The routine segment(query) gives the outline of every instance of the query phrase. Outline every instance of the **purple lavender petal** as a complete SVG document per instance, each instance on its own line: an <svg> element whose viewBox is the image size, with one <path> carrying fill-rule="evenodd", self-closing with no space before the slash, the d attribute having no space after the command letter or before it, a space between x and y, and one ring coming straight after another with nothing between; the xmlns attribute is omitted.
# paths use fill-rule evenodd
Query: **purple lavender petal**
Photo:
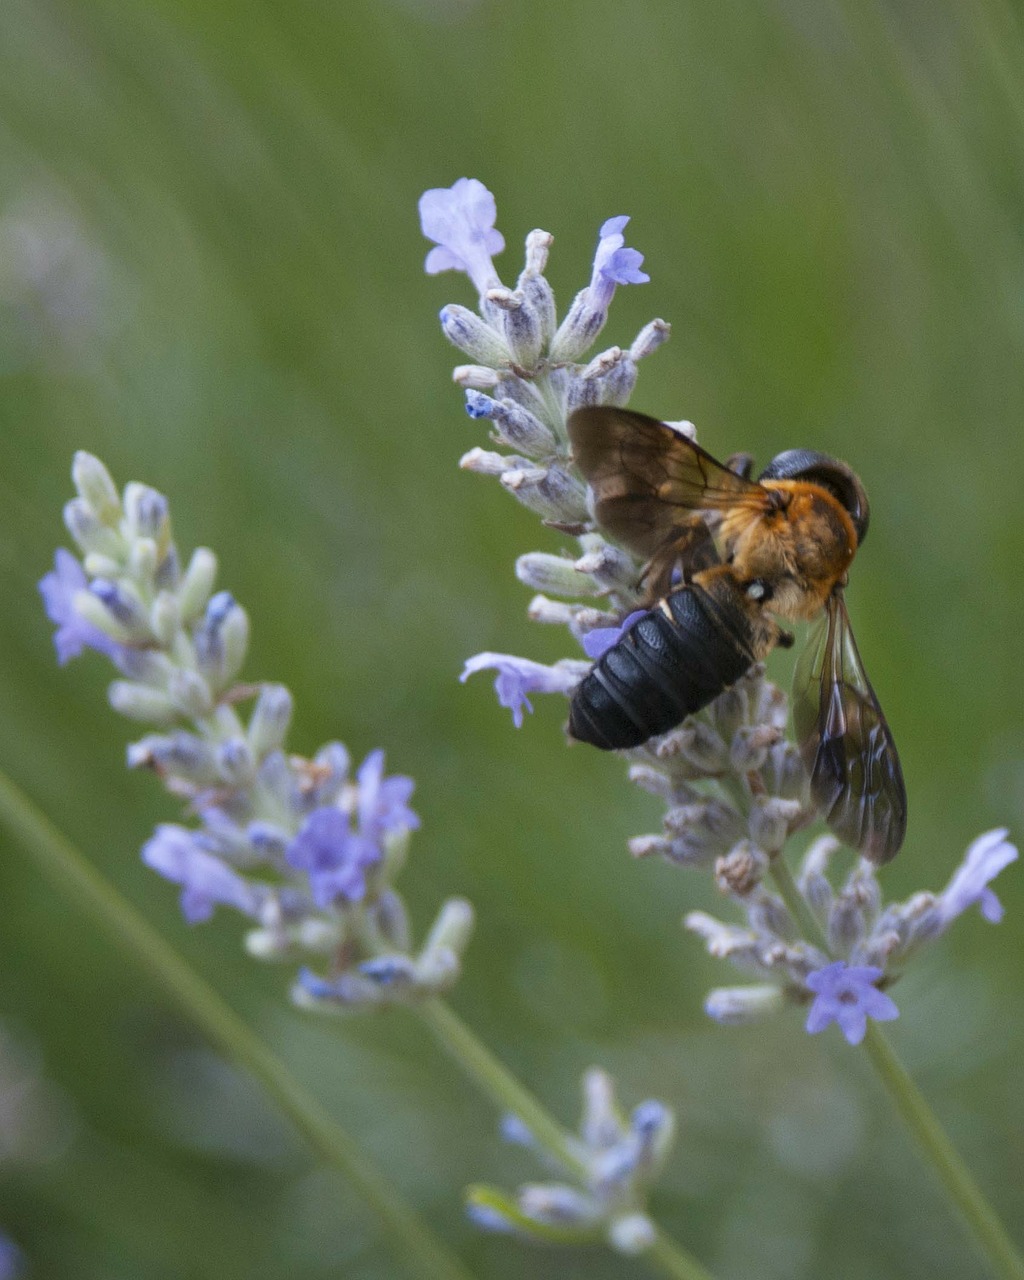
<svg viewBox="0 0 1024 1280"><path fill-rule="evenodd" d="M366 891L366 871L380 861L381 853L374 841L352 831L348 817L335 806L327 805L314 810L306 819L301 829L288 846L285 857L290 865L307 872L314 901L325 910L337 901L354 902L362 899Z"/></svg>
<svg viewBox="0 0 1024 1280"><path fill-rule="evenodd" d="M78 591L88 589L88 579L78 560L69 552L59 548L55 554L55 569L42 578L38 585L48 618L58 626L53 638L59 662L62 666L81 653L86 647L99 651L116 662L123 648L97 627L80 617L74 606L74 596Z"/></svg>
<svg viewBox="0 0 1024 1280"><path fill-rule="evenodd" d="M436 241L438 246L428 253L425 263L425 271L431 275L450 269L465 271L481 295L501 283L490 259L505 248L504 239L495 228L496 206L494 196L476 179L461 178L450 188L429 189L420 197L419 208L422 231L427 238Z"/></svg>
<svg viewBox="0 0 1024 1280"><path fill-rule="evenodd" d="M596 661L609 649L619 642L632 625L647 614L645 610L637 610L629 614L620 624L610 627L595 628L582 637L581 644L588 657Z"/></svg>
<svg viewBox="0 0 1024 1280"><path fill-rule="evenodd" d="M400 828L415 829L421 824L418 816L406 805L416 785L410 777L398 776L384 779L384 751L379 749L369 754L356 775L359 787L358 816L360 833L371 839Z"/></svg>
<svg viewBox="0 0 1024 1280"><path fill-rule="evenodd" d="M559 693L568 694L578 682L578 676L564 669L551 667L512 655L484 652L467 660L460 678L463 683L473 674L483 669L493 669L497 671L494 687L498 695L499 704L511 710L515 727L520 728L523 722L523 708L532 713L533 708L527 696L530 692Z"/></svg>
<svg viewBox="0 0 1024 1280"><path fill-rule="evenodd" d="M885 1022L899 1016L898 1008L888 996L878 990L875 984L884 972L875 966L851 966L842 961L837 961L808 975L805 985L817 994L807 1015L806 1030L811 1034L819 1033L834 1020L850 1044L859 1044L866 1034L867 1018Z"/></svg>
<svg viewBox="0 0 1024 1280"><path fill-rule="evenodd" d="M590 285L591 303L596 310L606 311L611 302L616 285L648 282L650 277L639 269L644 260L643 255L633 249L626 248L622 232L630 219L624 215L608 219L601 227L599 242L595 255Z"/></svg>
<svg viewBox="0 0 1024 1280"><path fill-rule="evenodd" d="M946 888L939 896L937 905L940 921L940 931L948 927L950 923L971 906L977 903L984 918L993 923L999 923L1003 914L1003 907L996 895L988 886L995 876L1019 856L1016 847L1006 839L1009 831L1005 828L998 828L982 834L969 846L962 864L955 872Z"/></svg>
<svg viewBox="0 0 1024 1280"><path fill-rule="evenodd" d="M251 884L217 857L200 847L198 834L170 824L161 824L142 850L142 861L167 879L182 885L181 908L187 923L194 924L210 918L216 905L230 906L251 917L257 918L264 895L262 887Z"/></svg>

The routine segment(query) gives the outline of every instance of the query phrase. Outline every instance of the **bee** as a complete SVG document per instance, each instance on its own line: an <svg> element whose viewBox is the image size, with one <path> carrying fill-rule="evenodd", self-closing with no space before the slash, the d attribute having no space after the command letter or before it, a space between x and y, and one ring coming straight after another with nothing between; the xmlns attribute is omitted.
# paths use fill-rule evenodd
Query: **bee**
<svg viewBox="0 0 1024 1280"><path fill-rule="evenodd" d="M795 639L776 619L815 621L794 677L794 722L813 797L836 835L874 862L885 863L897 854L905 835L907 803L900 762L889 727L860 660L843 597L850 565L868 530L869 504L861 481L846 464L807 449L783 452L752 480L753 459L737 454L723 465L673 427L641 414L607 406L578 409L567 422L575 462L590 488L593 517L603 530L643 560L644 614L599 658L573 694L569 724L571 736L606 750L635 747L703 708L777 646L790 647Z"/></svg>

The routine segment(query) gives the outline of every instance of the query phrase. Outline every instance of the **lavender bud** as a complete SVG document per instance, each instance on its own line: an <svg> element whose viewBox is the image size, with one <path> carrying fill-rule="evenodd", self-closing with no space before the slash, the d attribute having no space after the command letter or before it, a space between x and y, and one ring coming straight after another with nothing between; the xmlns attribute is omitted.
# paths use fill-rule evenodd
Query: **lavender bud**
<svg viewBox="0 0 1024 1280"><path fill-rule="evenodd" d="M657 835L641 835L629 839L627 843L628 850L632 857L640 859L658 855L670 861L675 861L673 854L673 842L663 836Z"/></svg>
<svg viewBox="0 0 1024 1280"><path fill-rule="evenodd" d="M527 616L530 620L546 624L573 626L577 616L578 607L559 601L549 600L544 594L539 594L532 599L527 609Z"/></svg>
<svg viewBox="0 0 1024 1280"><path fill-rule="evenodd" d="M637 1211L613 1219L608 1226L607 1236L609 1245L618 1252L627 1256L637 1256L651 1247L657 1239L656 1227L644 1213Z"/></svg>
<svg viewBox="0 0 1024 1280"><path fill-rule="evenodd" d="M707 774L716 775L724 771L729 763L729 753L723 740L712 728L698 720L691 720L665 738L673 738L678 744L678 750L695 768Z"/></svg>
<svg viewBox="0 0 1024 1280"><path fill-rule="evenodd" d="M471 1187L467 1194L466 1210L467 1216L475 1225L483 1230L501 1234L522 1234L522 1226L512 1208L504 1209L491 1202L494 1193L487 1189ZM487 1201L478 1198L487 1195Z"/></svg>
<svg viewBox="0 0 1024 1280"><path fill-rule="evenodd" d="M422 953L415 963L415 980L419 989L432 994L439 994L450 989L459 977L461 968L458 956L446 947L434 947Z"/></svg>
<svg viewBox="0 0 1024 1280"><path fill-rule="evenodd" d="M517 467L528 467L529 463L526 459L511 457L478 448L474 448L462 456L459 463L461 469L492 476L502 476L513 471Z"/></svg>
<svg viewBox="0 0 1024 1280"><path fill-rule="evenodd" d="M525 267L519 281L520 287L528 279L542 276L547 264L550 248L553 243L554 237L549 233L539 228L533 230L527 235L525 245Z"/></svg>
<svg viewBox="0 0 1024 1280"><path fill-rule="evenodd" d="M478 365L496 368L509 361L511 353L501 335L474 312L463 306L451 303L442 309L439 317L444 335L451 343L473 359Z"/></svg>
<svg viewBox="0 0 1024 1280"><path fill-rule="evenodd" d="M344 940L344 930L337 921L329 921L314 917L307 917L299 921L295 931L296 942L303 951L327 954L335 953Z"/></svg>
<svg viewBox="0 0 1024 1280"><path fill-rule="evenodd" d="M623 406L628 402L636 385L638 373L637 365L627 352L623 357L599 384L601 403L610 405Z"/></svg>
<svg viewBox="0 0 1024 1280"><path fill-rule="evenodd" d="M250 751L256 760L261 760L271 752L283 747L291 721L293 705L292 695L283 685L267 684L261 688L250 718L247 734Z"/></svg>
<svg viewBox="0 0 1024 1280"><path fill-rule="evenodd" d="M641 329L630 349L630 355L633 361L637 362L651 354L667 341L671 333L671 325L663 320L655 319Z"/></svg>
<svg viewBox="0 0 1024 1280"><path fill-rule="evenodd" d="M549 1183L545 1184L527 1184L520 1188L518 1199L520 1209L524 1215L543 1225L567 1227L579 1227L592 1225L599 1217L599 1211L589 1196L566 1184Z"/></svg>
<svg viewBox="0 0 1024 1280"><path fill-rule="evenodd" d="M518 286L524 292L527 304L533 309L540 324L540 341L545 347L554 336L554 327L557 323L557 319L552 288L542 274L527 275L525 270L518 281Z"/></svg>
<svg viewBox="0 0 1024 1280"><path fill-rule="evenodd" d="M177 591L180 613L183 621L190 622L203 613L211 596L217 573L217 561L213 552L206 548L200 547L194 551Z"/></svg>
<svg viewBox="0 0 1024 1280"><path fill-rule="evenodd" d="M769 748L781 740L783 730L774 726L761 724L748 727L740 728L733 737L730 752L730 761L736 772L745 773L760 769L765 762Z"/></svg>
<svg viewBox="0 0 1024 1280"><path fill-rule="evenodd" d="M550 355L553 361L575 361L592 345L606 322L608 308L592 305L590 288L584 288L575 297L566 316L551 343Z"/></svg>
<svg viewBox="0 0 1024 1280"><path fill-rule="evenodd" d="M501 476L501 483L518 501L544 518L566 523L577 523L587 520L585 491L581 483L558 465L547 468L531 468L508 471Z"/></svg>
<svg viewBox="0 0 1024 1280"><path fill-rule="evenodd" d="M289 959L293 951L293 940L288 932L279 928L256 928L248 931L244 936L244 946L247 953L258 961L271 962Z"/></svg>
<svg viewBox="0 0 1024 1280"><path fill-rule="evenodd" d="M159 553L155 542L149 537L140 537L133 540L131 544L128 559L128 569L131 577L138 581L150 583L154 581L159 560Z"/></svg>
<svg viewBox="0 0 1024 1280"><path fill-rule="evenodd" d="M724 892L742 898L748 897L760 884L768 867L768 856L749 841L745 840L738 843L729 854L718 859L715 864L715 878L719 888Z"/></svg>
<svg viewBox="0 0 1024 1280"><path fill-rule="evenodd" d="M769 794L797 801L802 805L807 803L809 792L809 782L799 751L793 743L786 741L781 741L769 748L765 762L761 769L762 778Z"/></svg>
<svg viewBox="0 0 1024 1280"><path fill-rule="evenodd" d="M790 941L796 937L794 923L781 899L759 888L747 903L747 911L750 924L759 933Z"/></svg>
<svg viewBox="0 0 1024 1280"><path fill-rule="evenodd" d="M494 439L510 447L520 449L530 458L550 456L556 450L556 441L553 434L530 409L510 398L495 399L482 392L470 389L466 393L466 410L470 417L491 419L495 426Z"/></svg>
<svg viewBox="0 0 1024 1280"><path fill-rule="evenodd" d="M675 1120L672 1111L661 1102L653 1099L641 1103L634 1108L631 1118L631 1129L638 1146L637 1169L647 1169L659 1165L667 1154L674 1136Z"/></svg>
<svg viewBox="0 0 1024 1280"><path fill-rule="evenodd" d="M474 911L471 903L467 899L451 898L444 903L430 930L423 947L424 953L437 948L444 948L452 952L457 956L462 954L469 942L474 926Z"/></svg>
<svg viewBox="0 0 1024 1280"><path fill-rule="evenodd" d="M172 721L179 713L179 707L168 693L132 681L116 680L108 688L108 699L114 710L130 719L160 724Z"/></svg>
<svg viewBox="0 0 1024 1280"><path fill-rule="evenodd" d="M834 903L827 925L827 934L830 946L836 952L845 955L864 937L865 925L863 913L858 903L850 897L841 894Z"/></svg>
<svg viewBox="0 0 1024 1280"><path fill-rule="evenodd" d="M365 962L359 966L359 972L370 979L376 986L396 989L408 989L416 985L418 978L416 968L408 956L397 954L387 954Z"/></svg>
<svg viewBox="0 0 1024 1280"><path fill-rule="evenodd" d="M115 485L107 469L99 459L85 451L77 451L74 456L72 468L72 479L81 498L101 523L114 527L121 518L121 502Z"/></svg>
<svg viewBox="0 0 1024 1280"><path fill-rule="evenodd" d="M124 502L125 519L130 538L150 538L160 546L169 541L169 520L167 499L156 490L137 482L131 482L125 487Z"/></svg>
<svg viewBox="0 0 1024 1280"><path fill-rule="evenodd" d="M221 690L235 677L243 664L248 643L249 625L246 613L234 600L230 593L222 591L213 596L207 606L203 620L195 634L196 663L199 670L216 690Z"/></svg>
<svg viewBox="0 0 1024 1280"><path fill-rule="evenodd" d="M542 346L542 319L527 300L526 294L519 290L513 291L503 288L490 290L486 298L503 312L505 339L517 365L526 370L532 370L538 361Z"/></svg>
<svg viewBox="0 0 1024 1280"><path fill-rule="evenodd" d="M192 670L178 669L172 675L168 684L167 695L180 714L194 720L203 719L210 715L213 709L213 697L209 686L202 676Z"/></svg>
<svg viewBox="0 0 1024 1280"><path fill-rule="evenodd" d="M567 597L594 596L602 594L605 589L584 571L579 570L579 563L561 556L537 552L524 554L516 561L515 572L519 580L533 589Z"/></svg>
<svg viewBox="0 0 1024 1280"><path fill-rule="evenodd" d="M751 807L748 823L751 840L769 855L777 854L782 848L789 833L790 826L801 815L802 809L799 801L770 797L756 797Z"/></svg>
<svg viewBox="0 0 1024 1280"><path fill-rule="evenodd" d="M102 522L88 503L80 498L70 500L65 506L63 514L65 525L78 546L84 554L92 553L107 556L116 574L119 558L123 550L123 541L116 529Z"/></svg>
<svg viewBox="0 0 1024 1280"><path fill-rule="evenodd" d="M704 1008L708 1016L721 1024L738 1026L752 1023L781 1010L785 1003L782 989L771 983L713 989L706 998Z"/></svg>
<svg viewBox="0 0 1024 1280"><path fill-rule="evenodd" d="M176 596L166 591L161 591L157 595L150 609L149 620L153 634L163 649L170 649L181 625L181 620Z"/></svg>
<svg viewBox="0 0 1024 1280"><path fill-rule="evenodd" d="M104 577L92 580L87 590L75 593L74 606L78 614L121 643L148 643L154 639L145 608L132 586L124 581L117 582Z"/></svg>
<svg viewBox="0 0 1024 1280"><path fill-rule="evenodd" d="M216 758L212 747L198 736L184 732L178 732L167 736L150 734L127 748L127 767L132 768L147 768L163 777L184 779L197 786L208 786L218 779Z"/></svg>
<svg viewBox="0 0 1024 1280"><path fill-rule="evenodd" d="M407 952L411 943L411 932L407 911L401 898L392 890L385 890L379 897L371 909L373 918L377 928L384 940L397 950Z"/></svg>
<svg viewBox="0 0 1024 1280"><path fill-rule="evenodd" d="M217 752L219 769L222 780L230 787L243 787L252 783L254 776L254 762L247 743L244 739L232 738L220 744Z"/></svg>
<svg viewBox="0 0 1024 1280"><path fill-rule="evenodd" d="M590 1149L600 1149L621 1141L625 1134L615 1101L613 1081L607 1073L599 1068L589 1068L583 1076L583 1113L581 1127L581 1134L584 1144Z"/></svg>
<svg viewBox="0 0 1024 1280"><path fill-rule="evenodd" d="M491 389L499 383L499 374L495 369L481 365L461 365L454 368L452 376L455 383L464 388Z"/></svg>
<svg viewBox="0 0 1024 1280"><path fill-rule="evenodd" d="M599 585L606 590L625 589L631 592L636 589L638 573L634 561L626 553L606 542L598 535L586 535L580 540L585 553L575 562L578 573L593 575Z"/></svg>

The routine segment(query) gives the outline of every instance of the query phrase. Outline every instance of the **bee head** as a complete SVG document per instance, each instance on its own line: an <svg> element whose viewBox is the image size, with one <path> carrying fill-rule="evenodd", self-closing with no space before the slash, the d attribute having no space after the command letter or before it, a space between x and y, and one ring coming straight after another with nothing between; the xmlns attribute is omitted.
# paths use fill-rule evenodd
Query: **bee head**
<svg viewBox="0 0 1024 1280"><path fill-rule="evenodd" d="M849 514L857 534L858 546L863 543L869 525L869 504L863 485L855 473L844 463L812 450L792 449L779 454L767 465L758 478L760 480L804 480L819 485L833 495Z"/></svg>

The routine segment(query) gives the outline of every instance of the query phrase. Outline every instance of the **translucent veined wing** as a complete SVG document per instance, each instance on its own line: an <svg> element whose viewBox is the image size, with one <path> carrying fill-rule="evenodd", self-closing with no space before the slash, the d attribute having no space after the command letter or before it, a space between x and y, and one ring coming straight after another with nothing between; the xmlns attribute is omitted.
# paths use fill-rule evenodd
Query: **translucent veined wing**
<svg viewBox="0 0 1024 1280"><path fill-rule="evenodd" d="M809 773L812 795L836 835L878 865L890 861L902 846L907 822L907 800L899 758L889 727L861 663L842 596L838 591L832 595L799 660L794 681L794 722L804 762Z"/></svg>
<svg viewBox="0 0 1024 1280"><path fill-rule="evenodd" d="M742 503L760 511L768 492L760 485L729 469L671 426L645 415L605 405L577 409L568 419L568 432L576 464L592 490L594 518L605 530L640 557L651 558L678 535L679 528L692 521L692 512L724 510Z"/></svg>

